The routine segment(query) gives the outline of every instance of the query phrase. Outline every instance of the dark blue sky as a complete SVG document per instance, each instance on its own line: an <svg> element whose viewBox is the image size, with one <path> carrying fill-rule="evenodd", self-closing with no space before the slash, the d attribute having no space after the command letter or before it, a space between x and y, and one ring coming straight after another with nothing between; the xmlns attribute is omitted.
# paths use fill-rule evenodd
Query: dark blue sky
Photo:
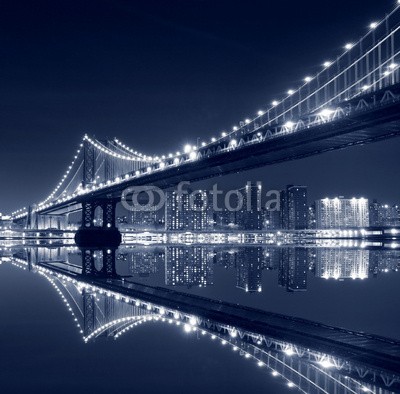
<svg viewBox="0 0 400 394"><path fill-rule="evenodd" d="M118 137L145 153L163 153L181 148L186 142L195 142L197 137L207 138L254 114L290 88L296 87L304 76L316 73L323 61L334 58L346 42L356 39L366 32L367 25L391 10L395 2L391 0L380 1L314 0L277 2L257 1L117 1L4 1L0 5L0 180L1 184L0 211L10 211L45 197L58 181L72 157L81 136L86 132L101 137ZM400 190L396 181L400 140L386 142L254 171L234 180L244 182L247 178L266 182L268 188L281 187L287 183L301 183L309 185L312 199L327 195L364 195L395 203Z"/></svg>

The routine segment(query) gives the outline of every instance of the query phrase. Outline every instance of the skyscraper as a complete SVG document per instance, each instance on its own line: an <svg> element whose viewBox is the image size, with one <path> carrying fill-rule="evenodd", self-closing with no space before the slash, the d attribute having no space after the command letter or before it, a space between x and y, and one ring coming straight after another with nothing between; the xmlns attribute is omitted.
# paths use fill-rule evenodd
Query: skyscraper
<svg viewBox="0 0 400 394"><path fill-rule="evenodd" d="M369 209L368 200L363 198L356 199L358 198L346 199L342 197L331 199L327 198L315 201L316 211L316 227L319 229L326 229L333 228L337 229L344 228L352 228L369 227Z"/></svg>
<svg viewBox="0 0 400 394"><path fill-rule="evenodd" d="M260 183L255 184L250 182L248 182L246 186L238 191L243 195L243 204L241 208L236 215L238 227L245 230L262 230L263 226L263 216L261 206L261 194L262 192Z"/></svg>
<svg viewBox="0 0 400 394"><path fill-rule="evenodd" d="M281 220L283 229L292 230L302 230L308 228L308 216L307 193L307 186L302 186L288 185L286 189L281 192Z"/></svg>

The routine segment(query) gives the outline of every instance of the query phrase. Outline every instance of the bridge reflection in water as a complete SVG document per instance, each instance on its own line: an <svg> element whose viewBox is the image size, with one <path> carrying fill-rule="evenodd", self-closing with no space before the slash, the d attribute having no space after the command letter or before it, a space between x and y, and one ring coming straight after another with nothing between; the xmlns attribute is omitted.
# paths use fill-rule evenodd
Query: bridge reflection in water
<svg viewBox="0 0 400 394"><path fill-rule="evenodd" d="M279 379L285 384L306 393L359 393L363 392L386 393L400 391L400 342L386 338L325 325L320 323L264 311L175 291L167 288L149 286L128 281L116 273L116 249L92 250L80 250L74 247L51 248L36 247L9 251L3 254L2 261L23 269L28 269L47 279L52 285L71 315L85 343L100 337L112 337L116 339L139 325L150 323L175 325L188 334L213 341L229 348ZM337 257L333 249L312 251L311 256L322 255L327 266L320 276L354 275L354 269L339 267ZM372 271L364 266L367 261L363 258L354 264L361 265L360 279ZM379 261L372 270L376 275L376 266L388 270ZM269 255L271 249L255 248L263 251L263 256ZM172 253L171 247L165 247L164 256ZM290 248L289 255L300 248ZM124 256L120 249L117 256ZM211 255L218 256L218 250ZM344 260L344 266L350 264Z"/></svg>

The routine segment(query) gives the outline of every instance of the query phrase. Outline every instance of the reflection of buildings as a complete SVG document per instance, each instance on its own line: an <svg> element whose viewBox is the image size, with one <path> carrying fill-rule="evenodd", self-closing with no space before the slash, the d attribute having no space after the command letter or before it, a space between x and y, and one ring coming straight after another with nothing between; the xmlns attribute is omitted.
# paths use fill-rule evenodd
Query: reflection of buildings
<svg viewBox="0 0 400 394"><path fill-rule="evenodd" d="M331 278L338 279L345 279L349 278L356 279L364 279L368 277L369 267L369 251L362 249L316 249L316 266L315 275L318 277L327 279Z"/></svg>
<svg viewBox="0 0 400 394"><path fill-rule="evenodd" d="M214 255L212 248L200 247L166 247L165 260L165 284L171 286L197 286L204 287L213 284L213 266L212 266Z"/></svg>
<svg viewBox="0 0 400 394"><path fill-rule="evenodd" d="M211 195L201 191L182 193L173 192L166 192L165 219L165 230L186 231L212 230L214 224L213 215L212 200Z"/></svg>
<svg viewBox="0 0 400 394"><path fill-rule="evenodd" d="M383 251L375 250L370 250L369 253L369 272L376 276L379 272L383 272L396 271L400 269L400 250L387 250Z"/></svg>
<svg viewBox="0 0 400 394"><path fill-rule="evenodd" d="M236 286L241 289L245 290L247 292L261 292L262 288L262 276L263 262L264 258L262 249L257 247L253 248L251 247L244 247L239 250L237 254L236 269Z"/></svg>
<svg viewBox="0 0 400 394"><path fill-rule="evenodd" d="M351 199L337 198L332 199L327 198L315 201L316 209L316 226L318 229L339 228L348 228L367 227L369 224L369 211L368 200L363 198L356 199L356 198Z"/></svg>
<svg viewBox="0 0 400 394"><path fill-rule="evenodd" d="M238 250L236 249L232 249L228 250L219 250L215 251L214 256L214 263L227 269L233 269L236 265L237 258L237 254Z"/></svg>
<svg viewBox="0 0 400 394"><path fill-rule="evenodd" d="M279 264L278 279L278 284L291 292L304 291L307 289L308 256L308 250L305 248L299 248L296 247L292 248L284 248L282 251L282 258Z"/></svg>
<svg viewBox="0 0 400 394"><path fill-rule="evenodd" d="M395 205L396 206L383 205L374 200L369 207L370 225L378 227L395 226L400 226L400 210L399 206Z"/></svg>
<svg viewBox="0 0 400 394"><path fill-rule="evenodd" d="M157 267L161 265L163 261L164 257L164 253L151 250L148 251L143 250L132 252L131 256L130 265L130 270L133 275L137 275L141 277L147 277L157 272Z"/></svg>

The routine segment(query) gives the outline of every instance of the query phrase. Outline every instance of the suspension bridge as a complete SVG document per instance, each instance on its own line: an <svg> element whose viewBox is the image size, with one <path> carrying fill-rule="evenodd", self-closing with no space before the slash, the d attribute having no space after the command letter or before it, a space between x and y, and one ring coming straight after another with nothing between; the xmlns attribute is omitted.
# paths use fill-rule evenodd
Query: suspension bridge
<svg viewBox="0 0 400 394"><path fill-rule="evenodd" d="M3 263L34 272L48 281L66 308L84 343L104 337L116 339L139 326L148 323L175 326L187 335L192 335L201 340L209 340L236 353L290 387L305 393L392 393L400 389L399 356L400 342L391 339L330 326L311 321L236 305L161 288L146 286L121 280L115 269L115 250L99 250L80 249L73 246L55 249L41 247L21 249L0 259Z"/></svg>
<svg viewBox="0 0 400 394"><path fill-rule="evenodd" d="M175 152L156 155L144 154L118 140L100 140L86 134L80 143L71 163L55 188L44 200L13 212L11 216L14 221L21 223L27 228L49 228L51 220L45 218L56 218L61 221L71 212L82 211L82 231L93 231L95 209L101 209L103 213L102 229L111 231L116 230L115 211L124 189L131 186L152 185L162 188L171 187L182 181L196 181L323 153L356 145L371 143L400 135L400 3L381 20L371 23L366 34L359 39L345 44L342 52L333 60L324 62L320 71L315 75L305 77L299 87L289 90L254 117L242 120L230 130L195 145L187 145Z"/></svg>

